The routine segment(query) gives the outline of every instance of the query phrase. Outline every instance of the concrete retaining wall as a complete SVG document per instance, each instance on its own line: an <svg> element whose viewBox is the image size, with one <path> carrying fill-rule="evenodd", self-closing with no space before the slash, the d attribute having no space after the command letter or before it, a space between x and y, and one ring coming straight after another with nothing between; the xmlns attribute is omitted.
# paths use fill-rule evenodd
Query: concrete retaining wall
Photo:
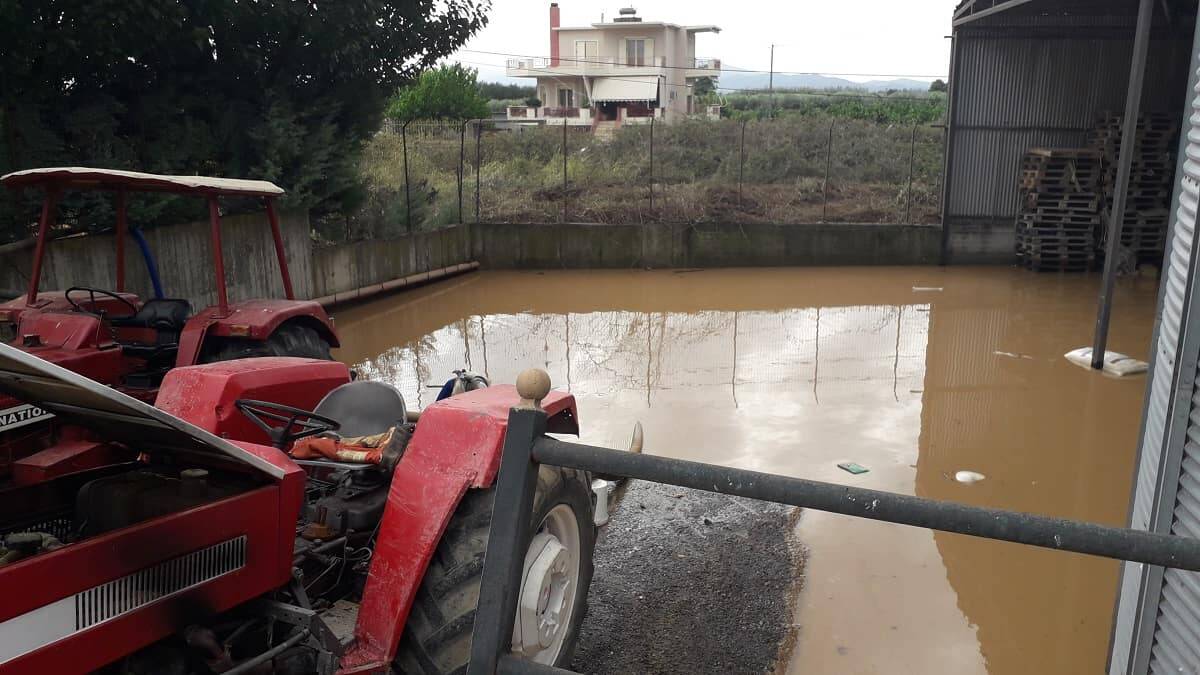
<svg viewBox="0 0 1200 675"><path fill-rule="evenodd" d="M1000 222L992 220L965 220L951 224L948 245L948 264L996 264L1011 265L1015 263L1015 231L1013 221Z"/></svg>
<svg viewBox="0 0 1200 675"><path fill-rule="evenodd" d="M328 296L378 284L402 277L456 265L470 261L472 227L468 226L450 226L427 232L421 232L393 239L356 242L314 248L311 253L312 277L311 297Z"/></svg>
<svg viewBox="0 0 1200 675"><path fill-rule="evenodd" d="M832 224L778 225L614 225L580 224L548 225L516 224L480 224L474 226L474 256L487 268L594 268L861 265L911 265L936 264L939 258L941 229L936 226L913 225Z"/></svg>
<svg viewBox="0 0 1200 675"><path fill-rule="evenodd" d="M941 228L923 225L829 224L766 225L510 224L455 225L392 239L313 247L310 243L308 217L302 213L283 213L281 219L293 282L299 298L329 297L475 261L487 268L670 268L756 266L877 265L937 265L940 256ZM167 295L190 299L197 308L216 303L207 222L152 229L145 234L157 259ZM222 231L231 301L257 297L282 297L282 288L269 231L262 213L224 218ZM41 288L51 290L77 285L114 288L114 243L111 234L58 240L50 245ZM951 263L1012 263L1012 228L960 225L951 230ZM0 289L26 288L32 248L0 255ZM127 246L128 287L149 298L150 284L139 252L132 239Z"/></svg>

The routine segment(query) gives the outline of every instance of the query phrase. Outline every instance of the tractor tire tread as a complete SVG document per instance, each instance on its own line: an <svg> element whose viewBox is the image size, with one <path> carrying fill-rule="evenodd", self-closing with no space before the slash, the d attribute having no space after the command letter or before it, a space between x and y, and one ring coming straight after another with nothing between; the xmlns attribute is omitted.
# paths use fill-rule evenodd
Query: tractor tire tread
<svg viewBox="0 0 1200 675"><path fill-rule="evenodd" d="M394 662L394 672L415 675L451 675L464 672L470 651L470 644L494 500L494 488L480 490L469 490L460 502L438 545L416 595ZM544 465L539 470L534 512L538 517L548 498L562 498L566 484L574 482L580 501L586 493L586 526L591 527L592 507L589 476L586 472ZM580 581L585 590L591 579L593 571L591 552L594 547L594 530L581 534L588 544L584 547ZM576 630L587 612L586 591L577 602L573 624ZM574 650L574 640L570 640L561 660L568 664Z"/></svg>

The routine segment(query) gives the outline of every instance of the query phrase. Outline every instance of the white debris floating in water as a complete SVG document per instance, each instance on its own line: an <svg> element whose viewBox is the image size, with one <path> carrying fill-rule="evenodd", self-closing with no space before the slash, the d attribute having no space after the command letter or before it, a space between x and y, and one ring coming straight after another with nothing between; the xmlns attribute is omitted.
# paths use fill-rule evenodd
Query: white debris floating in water
<svg viewBox="0 0 1200 675"><path fill-rule="evenodd" d="M1117 352L1106 350L1103 357L1103 371L1108 374L1118 376L1124 376L1134 374L1144 373L1148 367L1147 363ZM1090 369L1093 351L1092 347L1084 347L1067 352L1064 356L1067 360L1076 365Z"/></svg>
<svg viewBox="0 0 1200 675"><path fill-rule="evenodd" d="M958 482L965 483L973 483L981 481L985 479L985 475L974 471L962 470L955 473L955 478Z"/></svg>

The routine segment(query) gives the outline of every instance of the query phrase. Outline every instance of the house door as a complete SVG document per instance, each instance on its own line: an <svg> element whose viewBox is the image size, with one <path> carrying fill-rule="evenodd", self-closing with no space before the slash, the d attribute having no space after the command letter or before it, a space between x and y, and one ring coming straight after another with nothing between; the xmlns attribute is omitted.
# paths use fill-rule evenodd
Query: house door
<svg viewBox="0 0 1200 675"><path fill-rule="evenodd" d="M566 88L560 88L558 91L558 107L563 108L570 108L574 107L573 90Z"/></svg>

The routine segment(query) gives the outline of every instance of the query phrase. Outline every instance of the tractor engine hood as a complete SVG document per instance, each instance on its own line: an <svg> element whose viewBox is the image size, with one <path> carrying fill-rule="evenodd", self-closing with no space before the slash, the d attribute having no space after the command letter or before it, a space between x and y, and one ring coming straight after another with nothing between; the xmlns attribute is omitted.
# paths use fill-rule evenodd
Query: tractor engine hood
<svg viewBox="0 0 1200 675"><path fill-rule="evenodd" d="M145 403L85 377L8 345L0 344L0 400L6 395L36 407L44 414L52 414L71 424L86 428L102 439L123 444L131 449L159 452L190 452L230 459L247 466L275 481L282 479L287 471L287 463L273 461Z"/></svg>

